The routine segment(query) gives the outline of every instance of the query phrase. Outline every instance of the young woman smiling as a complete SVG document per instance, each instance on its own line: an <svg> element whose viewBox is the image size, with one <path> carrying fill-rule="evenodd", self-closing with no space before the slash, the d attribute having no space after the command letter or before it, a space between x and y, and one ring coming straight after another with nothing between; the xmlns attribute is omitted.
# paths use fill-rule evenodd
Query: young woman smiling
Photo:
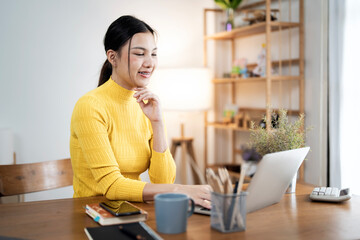
<svg viewBox="0 0 360 240"><path fill-rule="evenodd" d="M109 26L104 39L104 44L107 58L102 68L97 88L89 92L79 99L75 106L71 121L70 151L74 175L74 197L84 197L102 195L111 200L145 201L152 200L156 193L173 192L184 193L190 196L198 204L210 209L210 187L206 185L184 185L174 184L176 169L174 161L167 144L164 124L160 101L156 95L146 88L157 65L155 33L153 29L143 21L131 16L122 16L116 20ZM139 175L148 169L151 183L142 182Z"/></svg>

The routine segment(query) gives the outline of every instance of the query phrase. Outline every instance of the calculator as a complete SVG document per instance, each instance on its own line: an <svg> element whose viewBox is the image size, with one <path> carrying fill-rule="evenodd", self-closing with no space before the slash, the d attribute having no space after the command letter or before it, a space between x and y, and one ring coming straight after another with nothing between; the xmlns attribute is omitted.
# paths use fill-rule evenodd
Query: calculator
<svg viewBox="0 0 360 240"><path fill-rule="evenodd" d="M335 187L315 187L310 195L310 199L314 201L334 202L340 202L348 200L351 198L350 191L349 187L344 189L339 189Z"/></svg>

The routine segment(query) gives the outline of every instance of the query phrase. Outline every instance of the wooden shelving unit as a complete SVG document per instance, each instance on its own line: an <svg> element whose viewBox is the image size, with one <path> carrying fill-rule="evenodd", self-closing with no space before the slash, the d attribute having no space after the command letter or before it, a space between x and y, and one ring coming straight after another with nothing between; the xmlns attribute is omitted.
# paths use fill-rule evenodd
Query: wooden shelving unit
<svg viewBox="0 0 360 240"><path fill-rule="evenodd" d="M249 78L214 78L212 81L212 83L216 84L233 83L239 83L258 82L265 82L267 78L263 77L251 77ZM298 80L301 78L298 76L274 76L270 79L273 81L281 81L294 80Z"/></svg>
<svg viewBox="0 0 360 240"><path fill-rule="evenodd" d="M225 124L221 122L212 122L206 121L206 123L207 127L211 127L209 126L219 129L226 129L235 131L248 132L249 132L249 129L244 128L240 127L237 127L231 124ZM266 112L266 109L256 108L242 108L243 111L254 112L255 112L259 115L261 115ZM297 116L301 113L297 110L289 110L288 113L289 116ZM278 111L278 109L271 109L274 111ZM238 150L237 152L239 152ZM241 151L240 152L241 154Z"/></svg>
<svg viewBox="0 0 360 240"><path fill-rule="evenodd" d="M262 34L265 36L266 50L266 72L265 76L259 77L237 78L214 78L212 81L215 87L221 84L228 84L230 87L231 101L234 105L236 98L236 86L240 84L245 87L249 84L263 82L266 95L266 101L263 109L254 109L248 108L248 110L257 110L266 115L267 121L266 125L270 127L270 122L272 109L266 107L271 105L272 101L271 96L273 82L292 81L298 81L299 91L299 105L297 110L289 110L289 114L299 115L300 113L304 113L304 22L304 0L298 0L299 17L299 21L295 22L291 20L291 11L289 14L289 21L271 21L271 10L275 7L272 3L276 3L280 6L282 4L289 3L289 11L291 10L291 0L265 0L241 6L237 11L238 13L244 10L264 8L266 15L266 21L234 29L231 31L224 31L209 35L207 33L207 13L212 12L223 12L219 9L204 9L204 66L208 66L208 56L207 41L229 41L231 44L231 49L227 50L234 61L236 52L235 45L236 39ZM270 51L272 44L271 34L294 28L299 29L299 39L298 58L280 59L272 60ZM235 154L241 154L241 151L235 147L235 132L248 132L249 130L243 128L225 124L217 120L213 122L208 121L206 112L205 117L205 154L205 167L209 167L207 156L208 156L208 128L223 129L231 132L231 140L230 144L232 148L232 164L235 164ZM291 66L298 66L299 74L293 75L272 75L271 68L293 67ZM256 63L251 63L246 66L250 70L256 67ZM299 176L303 180L303 166L301 166Z"/></svg>
<svg viewBox="0 0 360 240"><path fill-rule="evenodd" d="M264 22L262 23L258 23L248 26L232 30L232 31L216 33L216 34L209 36L205 36L205 40L231 40L235 38L249 37L250 36L265 33L267 25L267 24L268 23ZM271 22L270 24L270 28L272 32L275 31L279 31L279 29L285 30L289 28L299 27L299 23L285 22Z"/></svg>

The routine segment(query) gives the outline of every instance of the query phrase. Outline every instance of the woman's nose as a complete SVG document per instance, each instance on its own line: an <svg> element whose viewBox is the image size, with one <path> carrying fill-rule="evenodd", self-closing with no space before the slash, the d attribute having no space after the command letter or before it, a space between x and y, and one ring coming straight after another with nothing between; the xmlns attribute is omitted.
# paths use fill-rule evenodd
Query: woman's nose
<svg viewBox="0 0 360 240"><path fill-rule="evenodd" d="M144 67L149 68L153 67L155 62L155 60L151 57L153 56L147 56L145 59L144 63L143 64Z"/></svg>

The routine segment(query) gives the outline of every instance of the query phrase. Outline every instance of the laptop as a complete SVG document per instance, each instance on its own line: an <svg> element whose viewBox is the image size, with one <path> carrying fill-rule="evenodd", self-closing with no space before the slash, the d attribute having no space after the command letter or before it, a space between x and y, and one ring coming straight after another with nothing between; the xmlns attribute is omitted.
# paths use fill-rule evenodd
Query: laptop
<svg viewBox="0 0 360 240"><path fill-rule="evenodd" d="M310 147L301 148L287 151L266 154L258 164L257 169L247 189L248 195L246 201L247 213L249 213L263 208L279 202L283 196L290 183L309 151ZM210 215L210 211L196 205L194 212L202 214Z"/></svg>

